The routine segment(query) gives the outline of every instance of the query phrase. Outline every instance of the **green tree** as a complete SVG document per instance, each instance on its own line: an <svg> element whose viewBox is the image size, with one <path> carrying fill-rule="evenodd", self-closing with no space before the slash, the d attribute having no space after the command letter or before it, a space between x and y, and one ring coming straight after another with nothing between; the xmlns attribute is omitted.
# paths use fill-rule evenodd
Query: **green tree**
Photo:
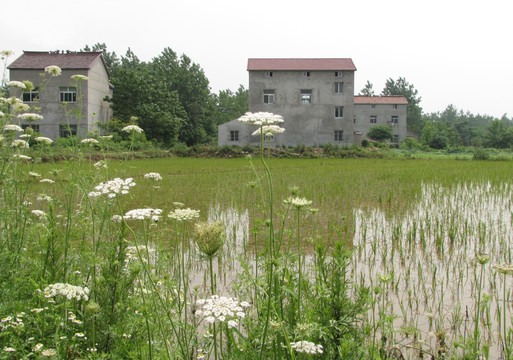
<svg viewBox="0 0 513 360"><path fill-rule="evenodd" d="M384 88L381 94L386 96L391 95L404 95L408 102L407 111L407 128L415 133L420 134L424 125L422 114L422 109L420 106L421 98L418 94L418 92L413 85L408 83L405 78L401 77L395 81L391 77L387 80Z"/></svg>
<svg viewBox="0 0 513 360"><path fill-rule="evenodd" d="M366 136L373 140L379 141L392 140L393 138L393 130L391 126L387 125L378 125L370 128Z"/></svg>
<svg viewBox="0 0 513 360"><path fill-rule="evenodd" d="M512 144L511 140L513 132L512 128L506 129L504 121L498 119L494 119L489 125L485 134L484 144L488 147L499 148L506 148L511 146Z"/></svg>
<svg viewBox="0 0 513 360"><path fill-rule="evenodd" d="M374 96L375 94L374 90L373 89L373 84L368 81L368 79L363 89L361 90L360 91L359 95L368 96Z"/></svg>
<svg viewBox="0 0 513 360"><path fill-rule="evenodd" d="M107 45L104 43L97 43L90 47L86 44L84 48L80 51L89 52L100 52L100 50L103 54L103 57L107 66L108 69L111 70L116 66L120 65L120 60L115 52L109 52L107 49Z"/></svg>
<svg viewBox="0 0 513 360"><path fill-rule="evenodd" d="M219 125L238 118L248 111L248 90L241 84L235 93L228 89L219 91L219 95L213 95L216 106L216 112L215 114L216 124Z"/></svg>

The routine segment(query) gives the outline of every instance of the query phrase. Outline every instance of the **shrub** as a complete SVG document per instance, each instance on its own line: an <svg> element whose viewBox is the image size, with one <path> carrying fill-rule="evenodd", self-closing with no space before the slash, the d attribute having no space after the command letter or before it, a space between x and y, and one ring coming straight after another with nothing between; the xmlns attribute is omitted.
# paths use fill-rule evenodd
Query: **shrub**
<svg viewBox="0 0 513 360"><path fill-rule="evenodd" d="M490 155L488 151L485 149L481 148L477 148L474 152L473 157L474 160L488 160L490 159Z"/></svg>

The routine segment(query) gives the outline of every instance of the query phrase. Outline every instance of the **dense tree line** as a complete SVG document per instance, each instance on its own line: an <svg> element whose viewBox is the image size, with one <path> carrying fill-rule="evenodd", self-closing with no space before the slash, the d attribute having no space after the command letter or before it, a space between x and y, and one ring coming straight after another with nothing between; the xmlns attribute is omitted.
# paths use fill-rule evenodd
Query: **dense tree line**
<svg viewBox="0 0 513 360"><path fill-rule="evenodd" d="M475 146L497 148L513 148L513 119L504 115L499 119L487 115L473 114L458 109L453 105L448 105L444 111L432 113L423 113L421 106L421 98L413 84L408 83L405 78L400 77L397 81L390 78L386 80L385 86L380 95L404 95L408 101L407 114L407 127L410 132L417 135L421 144L434 149L444 149L449 147L470 146ZM373 84L368 81L360 92L360 95L374 96Z"/></svg>
<svg viewBox="0 0 513 360"><path fill-rule="evenodd" d="M247 91L242 85L235 93L230 90L223 90L216 94L211 92L208 80L201 67L184 54L178 56L171 48L165 48L160 55L147 62L141 61L129 48L124 56L118 57L116 53L108 51L105 44L96 44L92 47L86 46L82 51L102 51L111 75L111 82L114 87L112 102L114 120L106 126L111 130L115 130L127 124L135 123L143 128L148 139L165 146L171 146L177 143L189 145L210 143L217 137L217 125L234 119L247 112Z"/></svg>

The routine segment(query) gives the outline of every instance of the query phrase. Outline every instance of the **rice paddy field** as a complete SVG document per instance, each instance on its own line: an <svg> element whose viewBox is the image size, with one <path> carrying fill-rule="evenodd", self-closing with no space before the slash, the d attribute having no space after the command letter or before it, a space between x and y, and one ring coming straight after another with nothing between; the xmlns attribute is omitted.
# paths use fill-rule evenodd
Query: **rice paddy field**
<svg viewBox="0 0 513 360"><path fill-rule="evenodd" d="M199 159L181 158L89 161L79 156L73 161L43 163L4 154L0 170L0 359L365 359L513 359L512 303L513 165L508 161L363 159Z"/></svg>

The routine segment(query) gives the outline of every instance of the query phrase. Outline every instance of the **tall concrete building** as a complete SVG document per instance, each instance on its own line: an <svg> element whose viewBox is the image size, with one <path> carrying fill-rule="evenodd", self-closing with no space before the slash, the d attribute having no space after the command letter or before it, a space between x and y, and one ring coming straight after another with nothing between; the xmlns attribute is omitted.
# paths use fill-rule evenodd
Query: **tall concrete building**
<svg viewBox="0 0 513 360"><path fill-rule="evenodd" d="M283 116L285 133L275 134L271 140L272 146L303 144L309 146L316 146L328 143L344 145L359 144L372 125L386 124L394 127L394 141L401 141L406 135L406 100L403 96L383 97L354 97L355 66L352 60L347 58L333 58L329 59L249 59L247 69L249 73L249 112L269 112ZM218 145L259 145L260 137L251 135L256 128L233 120L218 127Z"/></svg>

